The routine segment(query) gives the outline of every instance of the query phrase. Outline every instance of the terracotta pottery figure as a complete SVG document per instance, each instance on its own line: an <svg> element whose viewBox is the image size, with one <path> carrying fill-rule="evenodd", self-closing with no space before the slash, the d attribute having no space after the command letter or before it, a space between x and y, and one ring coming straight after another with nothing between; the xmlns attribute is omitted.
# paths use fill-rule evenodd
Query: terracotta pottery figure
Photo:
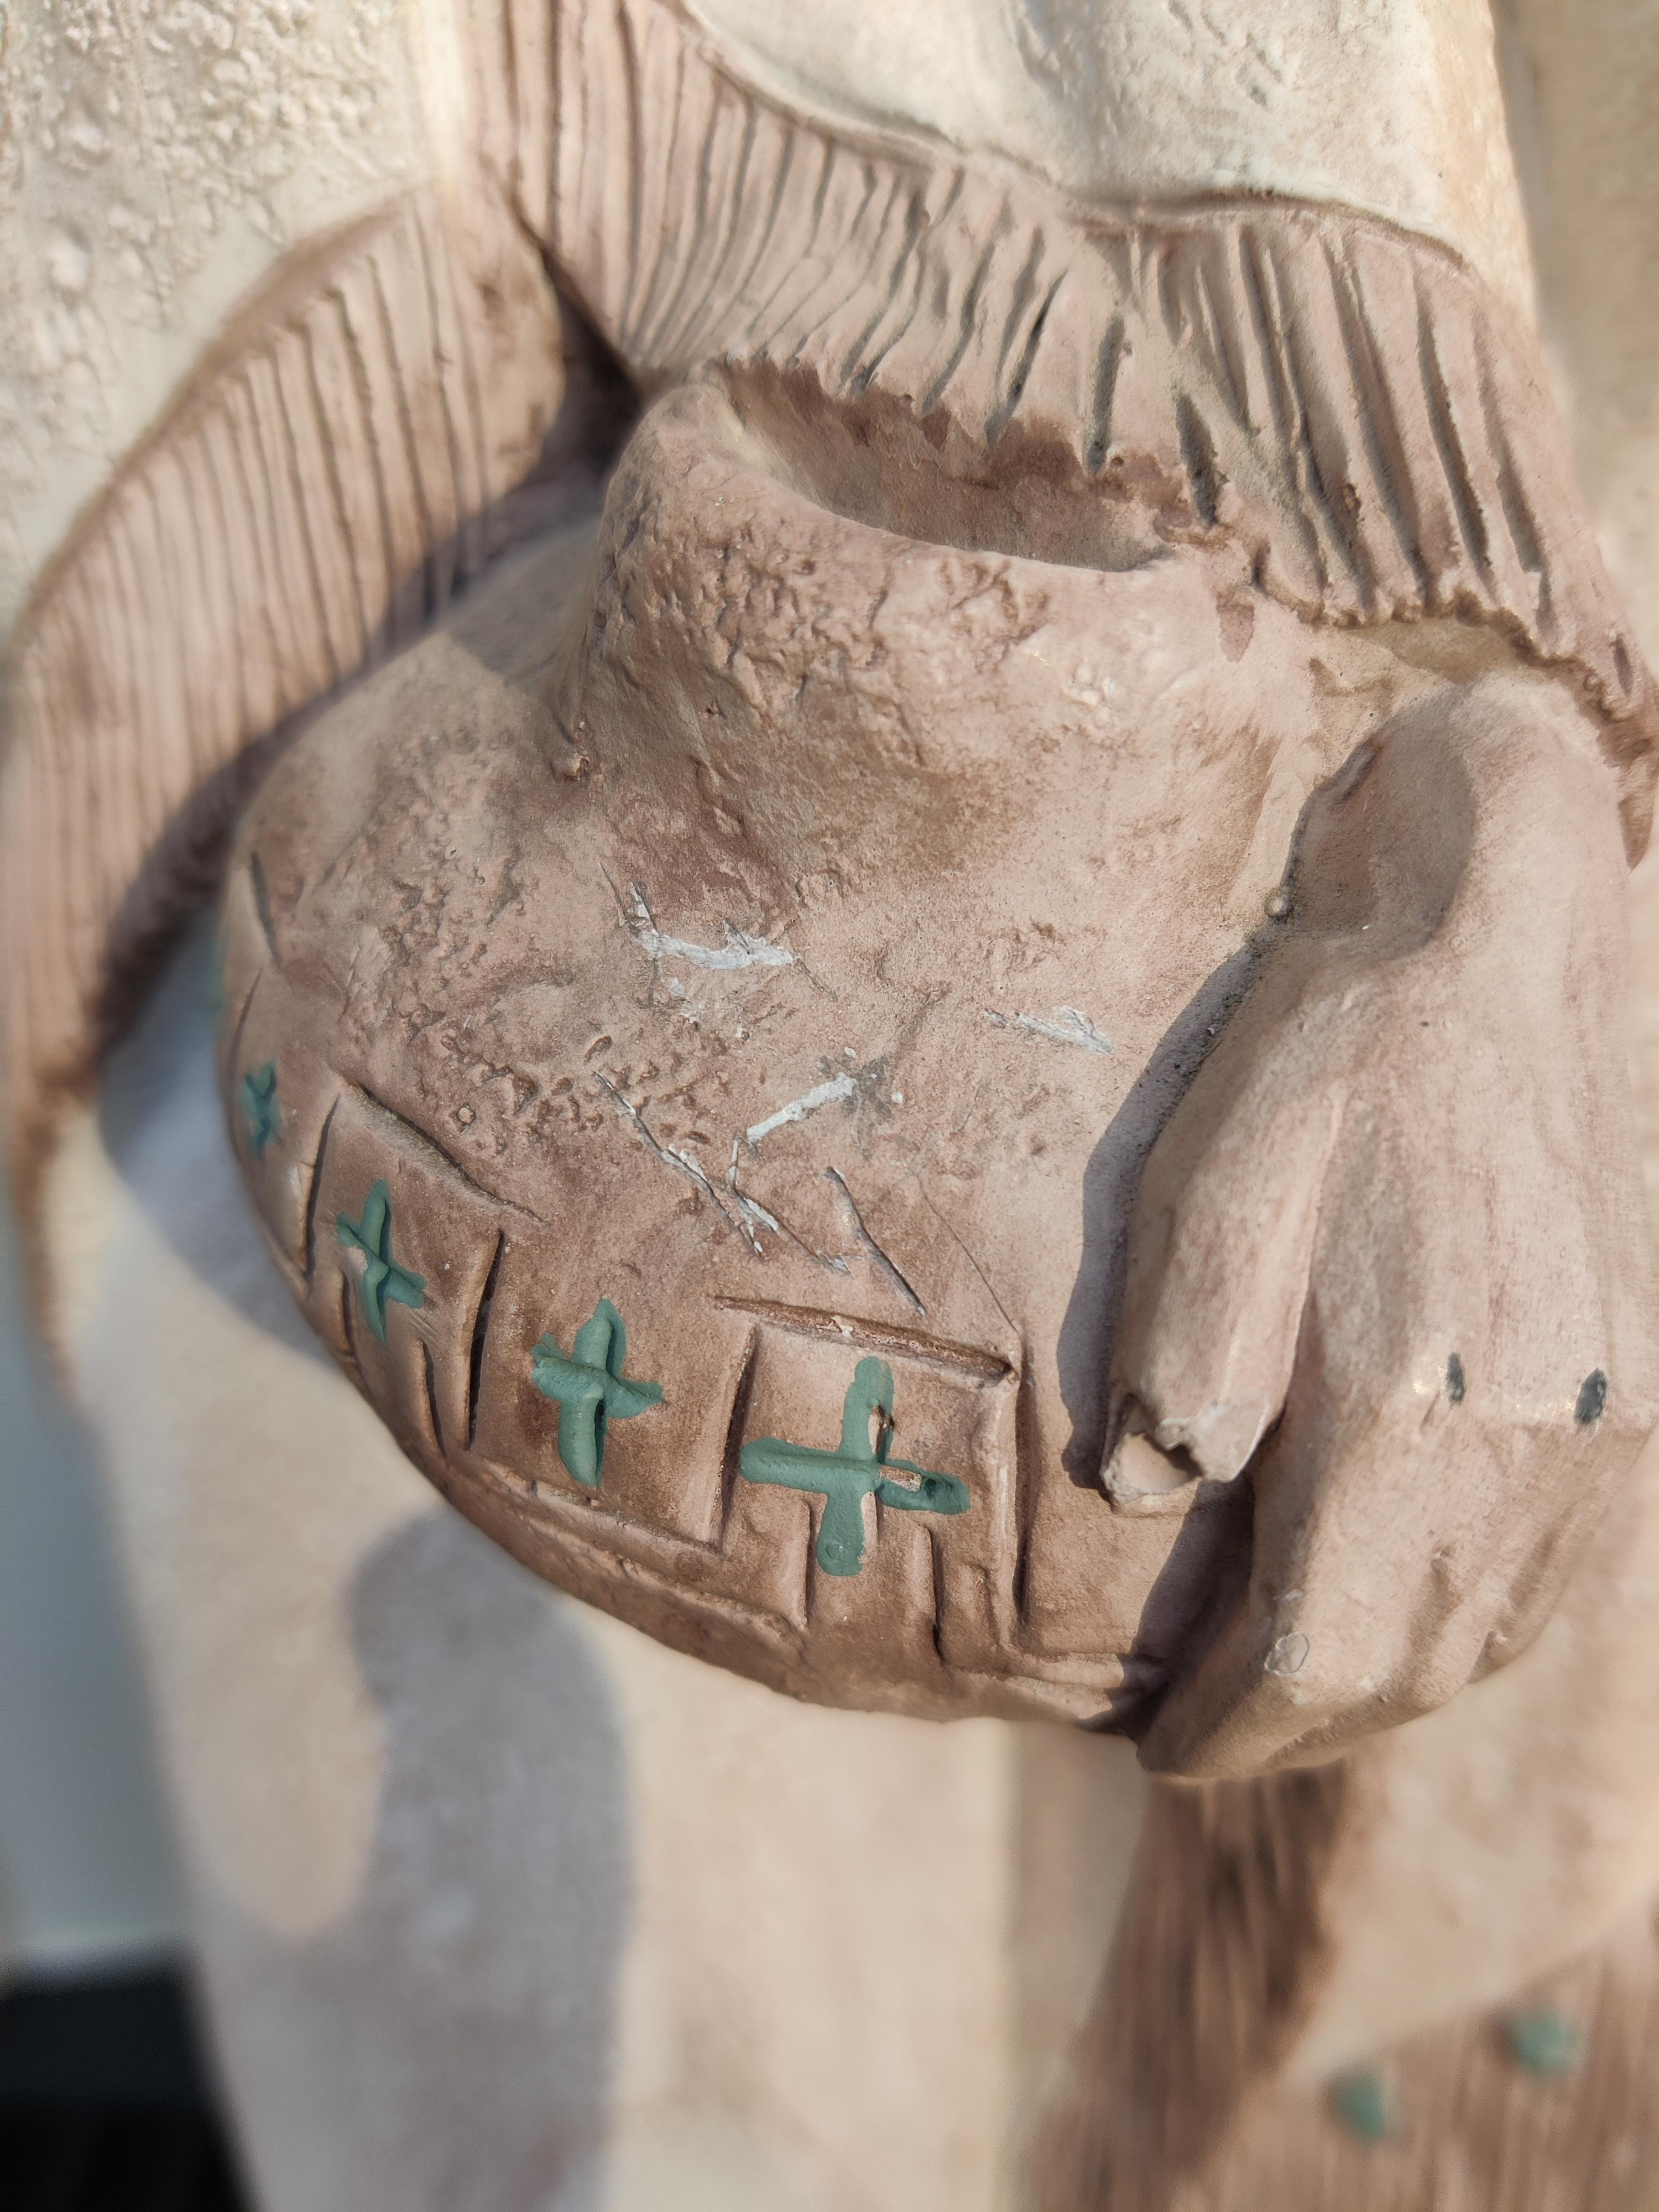
<svg viewBox="0 0 1659 2212"><path fill-rule="evenodd" d="M247 1L62 37L30 16L13 35L13 599L3 830L12 1160L46 1320L106 1457L198 1910L205 1988L262 2201L301 2208L873 2208L1638 2207L1648 2203L1659 1810L1645 1681L1659 1628L1659 1298L1642 1171L1659 971L1644 881L1659 730L1644 446L1658 350L1641 285L1659 14L1439 0L975 0L973 6L592 0L264 17Z"/></svg>

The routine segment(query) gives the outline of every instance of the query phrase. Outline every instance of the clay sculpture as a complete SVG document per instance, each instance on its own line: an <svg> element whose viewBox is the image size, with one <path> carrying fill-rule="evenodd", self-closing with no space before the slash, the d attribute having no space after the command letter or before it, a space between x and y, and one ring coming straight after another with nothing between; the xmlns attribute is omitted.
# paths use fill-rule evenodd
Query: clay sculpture
<svg viewBox="0 0 1659 2212"><path fill-rule="evenodd" d="M638 190L665 222L635 234L590 116L598 86L623 82L623 20L571 15L556 231L556 263L635 376L659 387L611 475L579 607L527 626L492 679L434 636L295 742L243 819L225 903L226 1099L270 1245L313 1323L446 1495L538 1571L673 1643L801 1695L924 1713L1049 1711L1136 1730L1151 1764L1194 1775L1305 1759L1438 1703L1528 1642L1653 1417L1651 1274L1620 1054L1622 847L1644 838L1651 776L1651 685L1583 522L1531 339L1504 303L1438 246L1353 215L1218 205L1128 221L846 131L808 134L677 24L678 122L640 142ZM693 161L714 161L691 258L665 211L691 204Z"/></svg>
<svg viewBox="0 0 1659 2212"><path fill-rule="evenodd" d="M1658 1316L1629 1063L1653 1063L1651 894L1626 1013L1631 869L1648 844L1658 725L1638 486L1654 349L1626 251L1623 338L1591 266L1617 233L1561 118L1594 44L1533 0L1291 0L1236 9L1125 0L878 9L865 0L460 0L351 17L340 52L407 48L410 115L247 281L225 324L179 283L177 391L107 441L107 485L49 530L22 479L12 505L42 546L9 650L3 815L8 1114L44 1306L116 1473L228 2068L271 2205L452 2212L462 2171L484 2212L605 2188L617 2212L689 2201L1126 2212L1344 2206L1640 2212L1655 1965L1651 1702ZM34 135L108 211L95 252L58 209L0 304L57 376L98 268L166 259L102 164L121 132L185 175L161 96L100 107L84 85L40 100ZM310 1333L258 1306L179 1193L195 1015L141 1007L165 950L211 892L216 1101L260 1238ZM1570 359L1620 586L1603 565L1546 363L1534 285L1543 145L1575 239ZM199 145L275 165L264 127L346 143L356 93L319 46L289 88L197 114ZM134 80L211 44L252 83L264 48L203 8L155 26ZM556 1600L434 1507L408 1462L500 1548L703 1669ZM133 1066L183 1038L145 1153ZM1089 1729L916 1727L971 1717L1084 1723ZM52 52L104 54L90 14Z"/></svg>

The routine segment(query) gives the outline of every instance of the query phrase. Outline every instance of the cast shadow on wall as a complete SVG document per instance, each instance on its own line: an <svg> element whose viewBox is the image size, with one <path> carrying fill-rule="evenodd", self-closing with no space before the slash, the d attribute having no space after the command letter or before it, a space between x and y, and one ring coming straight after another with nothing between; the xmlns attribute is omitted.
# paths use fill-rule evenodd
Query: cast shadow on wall
<svg viewBox="0 0 1659 2212"><path fill-rule="evenodd" d="M283 2180L272 2212L325 2203L380 2212L410 2203L442 2203L453 2212L598 2212L611 2115L618 1978L632 1905L627 1774L612 1694L574 1607L435 1500L374 1544L338 1598L362 1684L377 1709L385 1749L369 1850L349 1905L317 1932L289 1937L258 1918L209 1875L197 1905L212 1935L212 1996L226 1997L228 2081L258 2081L249 2162ZM264 1253L239 1183L214 1085L210 950L204 933L170 966L141 1025L112 1061L100 1102L100 1131L116 1170L185 1265L260 1334L328 1370L327 1383L348 1392ZM225 1470L228 1482L281 1480L280 1463ZM299 1547L270 1567L276 1583L315 1558ZM248 1760L282 1757L282 1745L260 1742L256 1722L244 1748ZM315 1484L295 1486L296 1510L316 1496ZM343 1447L337 1479L349 1486L354 1473Z"/></svg>
<svg viewBox="0 0 1659 2212"><path fill-rule="evenodd" d="M604 2201L619 1967L630 1911L629 1851L623 1756L606 1683L563 1601L456 1516L440 1510L395 1532L362 1563L349 1595L354 1650L386 1727L388 1762L369 1858L352 1909L318 1935L289 1942L238 1913L236 1972L267 1990L270 2031L288 2039L280 2055L248 2048L248 2008L241 2008L239 2059L260 2078L264 2129L280 2126L280 2081L286 2081L295 2126L326 2137L299 2160L285 2145L280 2167L299 2204L297 2166L310 2165L313 2201L386 2212L402 2203L444 2203L456 2212L597 2212ZM316 2116L333 2109L341 2124L319 2131Z"/></svg>

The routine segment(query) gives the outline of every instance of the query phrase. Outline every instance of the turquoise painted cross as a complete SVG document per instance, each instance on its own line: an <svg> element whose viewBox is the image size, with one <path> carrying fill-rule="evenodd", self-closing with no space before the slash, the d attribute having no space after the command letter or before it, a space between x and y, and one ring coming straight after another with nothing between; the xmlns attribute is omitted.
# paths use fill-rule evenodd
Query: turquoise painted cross
<svg viewBox="0 0 1659 2212"><path fill-rule="evenodd" d="M386 1340L386 1307L389 1300L418 1310L424 1304L424 1278L397 1264L392 1257L391 1205L387 1183L383 1180L374 1182L363 1205L360 1219L354 1224L343 1212L336 1218L339 1243L364 1255L365 1265L359 1286L364 1312L373 1333L383 1344Z"/></svg>
<svg viewBox="0 0 1659 2212"><path fill-rule="evenodd" d="M1568 2074L1576 2069L1583 2056L1583 2039L1577 2028L1554 2007L1546 2007L1513 2017L1508 2023L1508 2040L1511 2054L1518 2063L1534 2074L1547 2076Z"/></svg>
<svg viewBox="0 0 1659 2212"><path fill-rule="evenodd" d="M1394 2124L1394 2103L1388 2086L1377 2072L1367 2068L1356 2069L1340 2076L1331 2084L1328 2094L1333 2112L1353 2136L1370 2145L1382 2142L1392 2131Z"/></svg>
<svg viewBox="0 0 1659 2212"><path fill-rule="evenodd" d="M824 1502L815 1555L820 1569L830 1576L851 1577L860 1572L865 1559L864 1500L872 1495L887 1507L956 1516L971 1503L968 1487L960 1479L888 1458L892 1432L893 1377L890 1365L876 1358L861 1359L844 1399L840 1451L822 1450L768 1437L742 1446L738 1471L750 1482L777 1485L821 1495Z"/></svg>
<svg viewBox="0 0 1659 2212"><path fill-rule="evenodd" d="M249 1132L251 1149L258 1159L281 1133L282 1116L277 1099L277 1068L274 1058L259 1068L245 1074L240 1088L241 1102Z"/></svg>
<svg viewBox="0 0 1659 2212"><path fill-rule="evenodd" d="M661 1402L662 1386L622 1376L627 1352L626 1331L617 1310L607 1298L599 1300L591 1318L576 1330L570 1357L566 1357L551 1334L543 1336L532 1351L532 1379L538 1392L561 1407L556 1443L561 1461L572 1479L586 1488L598 1489L601 1477L609 1420L633 1418Z"/></svg>

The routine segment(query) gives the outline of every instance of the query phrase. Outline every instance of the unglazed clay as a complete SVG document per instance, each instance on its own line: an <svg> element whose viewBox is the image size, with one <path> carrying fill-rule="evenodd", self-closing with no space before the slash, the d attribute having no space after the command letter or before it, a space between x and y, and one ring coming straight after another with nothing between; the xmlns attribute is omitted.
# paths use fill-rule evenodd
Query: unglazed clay
<svg viewBox="0 0 1659 2212"><path fill-rule="evenodd" d="M616 187L567 114L555 245L606 336L641 375L669 380L614 471L574 617L553 592L492 681L432 640L294 745L245 817L226 908L227 1088L262 1218L313 1322L446 1493L538 1570L686 1648L804 1695L918 1711L1049 1710L1135 1728L1148 1761L1184 1772L1246 1772L1435 1705L1529 1640L1652 1418L1650 1276L1620 1054L1620 823L1644 836L1650 764L1649 682L1588 538L1523 332L1440 248L1357 218L1214 208L1158 223L1079 215L1024 184L826 137L811 188L784 119L748 93L744 191L706 196L697 263L663 242L617 263ZM674 149L723 143L722 75L682 32L681 112L652 191L675 207ZM915 216L861 228L836 164ZM1505 1168L1475 1230L1461 1209L1501 1142ZM244 1096L249 1080L278 1086L283 1134ZM586 18L588 94L614 64Z"/></svg>
<svg viewBox="0 0 1659 2212"><path fill-rule="evenodd" d="M1263 5L1241 12L1134 5L793 11L730 0L426 11L425 172L276 267L79 521L19 626L14 653L5 888L17 975L7 1064L24 1194L216 837L258 783L235 832L216 944L219 1091L264 1242L318 1335L412 1460L471 1519L550 1580L665 1641L865 1721L781 1708L588 1620L565 1656L631 1700L642 1934L617 2000L624 2058L607 2123L629 2212L696 2183L714 2202L1044 2209L1460 2203L1608 2211L1633 2172L1643 2115L1602 2158L1600 2102L1643 2047L1649 1951L1563 1977L1650 1892L1652 1263L1625 1074L1625 864L1643 848L1651 802L1655 702L1545 383L1484 6ZM515 2021L556 2057L603 2045L609 2018L514 2012L511 1877L456 1981L503 2038L478 2112L434 2105L479 2065L469 2039L404 2053L441 1854L375 1871L364 1814L380 1801L351 1656L299 1634L321 1733L290 1716L304 1805L255 1805L227 1747L259 1669L238 1646L246 1590L269 1648L341 1608L400 1475L307 1370L289 1526L271 1344L225 1331L244 1249L198 1251L175 1173L77 1125L50 1243L79 1322L62 1331L125 1483L149 1631L215 1921L209 1965L264 2170L292 2203L451 2208L463 2166L505 2212L574 2170L518 2110ZM1060 1715L1133 1734L1155 1788L1112 1966L1062 2081L1081 1989L1037 1976L1076 1949L1089 1824L1023 1781L1017 1821L957 1731L919 1750L905 1716ZM499 1696L520 1649L494 1610L431 1607L429 1684L471 1685L472 1736L533 1767L546 1742ZM125 1267L228 1347L215 1389L160 1381L116 1320ZM276 2045L362 2003L372 2042L409 2060L365 2118L339 2061L297 2089ZM727 1922L712 1898L744 1835L778 1844L775 1928L740 1881ZM222 1887L295 1951L265 2040L252 1990L270 1986ZM842 1961L885 1946L911 2006L860 2001ZM697 2137L710 2081L741 2107L738 2158ZM698 2054L672 2094L647 2086L672 2017ZM395 1894L418 1930L354 1926L347 1900ZM873 1863L928 1905L872 1919ZM738 1778L702 1773L704 1731L731 1726ZM603 1923L613 1873L559 1862ZM776 1748L814 1766L794 1823ZM75 1178L114 1227L95 1266Z"/></svg>
<svg viewBox="0 0 1659 2212"><path fill-rule="evenodd" d="M1237 1475L1285 1399L1321 1188L1371 1173L1405 1079L1491 1004L1503 1096L1527 1079L1501 1044L1523 1004L1598 1080L1574 1099L1589 1158L1630 1151L1618 1062L1619 835L1588 727L1547 678L1491 674L1455 688L1363 636L1320 639L1268 603L1231 651L1201 556L1103 575L899 547L862 602L908 600L842 651L888 688L957 649L939 708L858 721L859 685L776 671L769 696L799 701L775 769L743 694L712 656L670 731L627 705L674 698L648 615L673 623L669 563L616 494L639 562L617 672L543 665L563 624L552 574L498 676L434 638L295 745L249 811L225 911L226 1081L246 1166L279 1256L316 1322L447 1492L535 1565L692 1649L820 1697L931 1710L1031 1705L1092 1715L1178 1658L1197 1593L1240 1540ZM1562 1218L1541 1215L1530 1177L1510 1236L1536 1229L1540 1307L1523 1339L1494 1325L1484 1272L1466 1277L1457 1227L1436 1283L1417 1288L1444 1197L1355 1264L1328 1253L1329 1315L1352 1314L1355 1415L1363 1434L1385 1400L1376 1338L1398 1334L1403 1433L1429 1438L1421 1505L1354 1471L1376 1584L1464 1543L1443 1452L1507 1455L1497 1363L1557 1358L1565 1522L1506 1516L1485 1596L1446 1621L1447 1668L1474 1672L1494 1630L1526 1638L1507 1606L1548 1602L1553 1550L1639 1436L1645 1359L1635 1304L1595 1304L1600 1254L1640 1290L1639 1224L1618 1184L1577 1261L1566 1233L1606 1185L1561 1189ZM1199 1258L1136 1249L1119 1381L1173 1423L1196 1376L1211 1427L1164 1431L1200 1480L1136 1474L1127 1448L1098 1481L1108 1420L1102 1343L1123 1224L1079 1201L1094 1147L1109 1204L1248 972L1224 973L1245 915L1274 896L1283 856L1257 828L1275 772L1285 842L1307 785L1378 730L1383 739L1306 818L1285 921L1267 924L1246 1005L1205 1076L1156 1153L1146 1206L1181 1207L1158 1180L1187 1130L1182 1185L1278 1163L1278 1178L1184 1216ZM807 1500L757 1489L745 1464L762 1437L832 1448L861 1362L890 1364L896 1455L967 1483L971 1506L951 1520L876 1505L858 1572L827 1574ZM578 1457L540 1346L564 1348L607 1301L627 1328L630 1374L659 1392ZM1167 818L1170 781L1232 834L1206 856L1219 897L1206 929L1159 927L1160 877L1137 862ZM1526 869L1527 936L1495 926L1504 867L1571 820L1586 845L1548 955L1573 981L1555 1009L1541 1004L1540 868ZM1266 1639L1314 1634L1328 1560L1292 1550L1311 1507L1299 1496L1265 1586L1304 1589ZM1379 1698L1419 1695L1406 1606L1378 1609L1364 1672ZM1482 1140L1428 1093L1432 1129L1401 1128L1396 1189ZM832 518L791 563L839 588L872 533ZM1224 972L1151 1102L1128 1079L1216 970ZM1302 1055L1345 1051L1344 1129ZM1635 1401L1574 1419L1588 1377L1617 1370ZM1253 1668L1295 1724L1310 1668ZM1262 1221L1231 1271L1203 1251L1239 1217ZM731 514L749 486L732 472L681 510ZM1108 712L1067 705L1086 650ZM791 606L782 637L818 635L833 605ZM994 787L1008 732L1024 738L1014 788Z"/></svg>

